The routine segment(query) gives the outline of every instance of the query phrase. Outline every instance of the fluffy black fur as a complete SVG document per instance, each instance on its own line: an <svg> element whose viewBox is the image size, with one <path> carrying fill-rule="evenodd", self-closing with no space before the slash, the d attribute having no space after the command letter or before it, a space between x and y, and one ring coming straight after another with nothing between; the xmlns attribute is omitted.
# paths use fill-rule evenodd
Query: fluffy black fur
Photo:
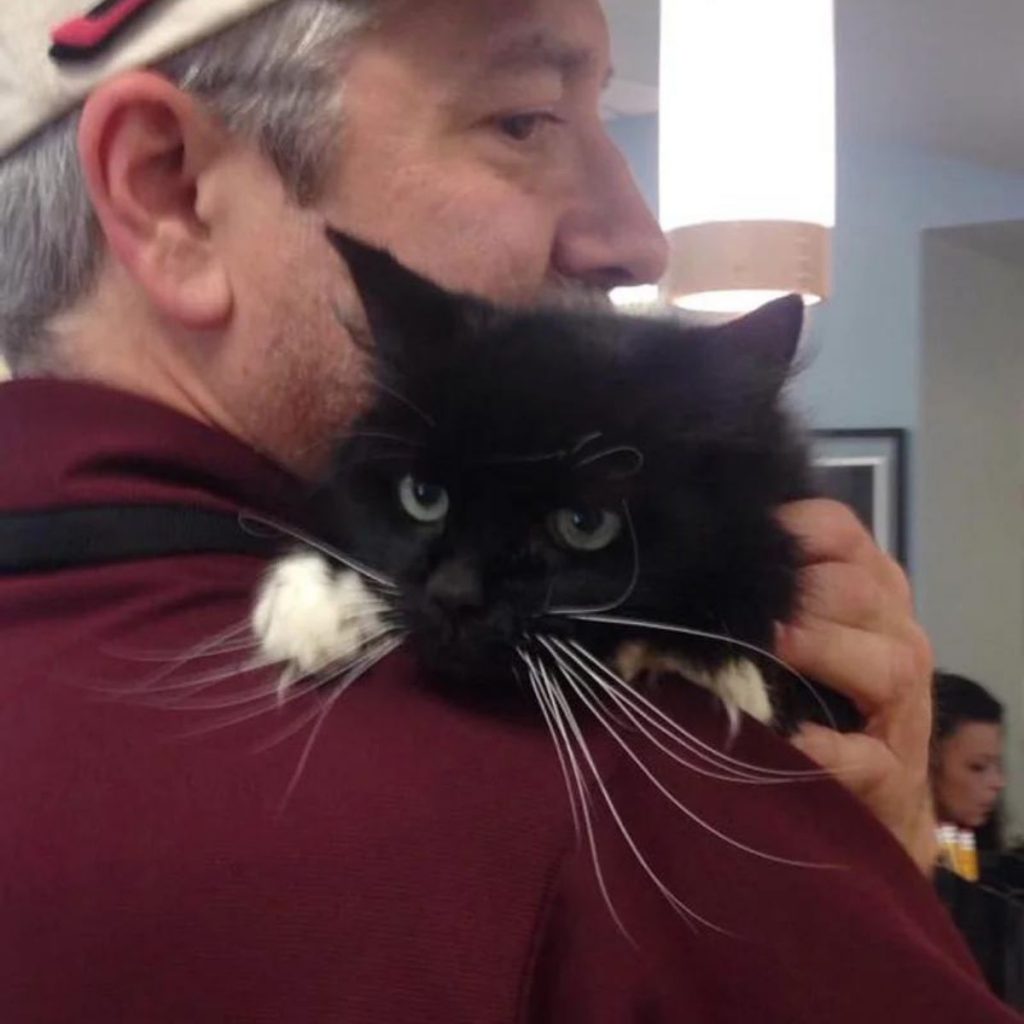
<svg viewBox="0 0 1024 1024"><path fill-rule="evenodd" d="M601 654L623 639L623 631L579 622L560 613L587 608L696 628L771 648L774 622L790 617L797 597L798 546L773 517L777 505L810 495L806 448L779 400L801 334L802 302L791 296L721 328L687 327L673 321L606 312L510 311L443 290L399 265L388 254L332 231L330 240L345 259L367 312L380 396L341 446L327 492L323 530L329 542L401 584L401 615L419 656L432 674L479 685L511 683L515 644L526 644L532 631L581 637ZM568 547L551 521L563 509L585 533L612 515L622 522L618 536L603 550L588 552ZM420 483L417 492L438 504L441 487L448 495L449 513L434 524L416 521L403 507L399 487L407 476ZM673 636L666 646L709 668L745 654L727 645Z"/></svg>

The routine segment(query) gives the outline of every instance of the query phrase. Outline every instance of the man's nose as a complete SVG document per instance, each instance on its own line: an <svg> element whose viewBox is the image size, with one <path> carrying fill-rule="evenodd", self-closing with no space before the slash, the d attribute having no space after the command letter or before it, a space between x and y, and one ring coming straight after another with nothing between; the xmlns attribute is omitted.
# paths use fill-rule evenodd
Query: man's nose
<svg viewBox="0 0 1024 1024"><path fill-rule="evenodd" d="M560 276L602 289L658 282L666 271L668 255L667 242L655 218L644 202L624 157L604 131L590 141L580 158L579 187L564 215L556 233L553 256L554 269Z"/></svg>

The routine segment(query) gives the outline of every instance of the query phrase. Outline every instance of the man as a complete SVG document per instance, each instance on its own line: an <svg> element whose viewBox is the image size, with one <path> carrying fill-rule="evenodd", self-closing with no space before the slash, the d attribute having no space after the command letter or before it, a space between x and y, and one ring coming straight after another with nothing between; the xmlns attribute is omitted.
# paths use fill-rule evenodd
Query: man
<svg viewBox="0 0 1024 1024"><path fill-rule="evenodd" d="M123 506L182 506L301 519L299 478L315 477L335 437L373 392L358 348L341 325L360 315L353 290L322 235L325 220L376 242L442 283L516 303L565 286L605 289L659 278L665 244L598 118L598 97L609 72L607 34L596 0L222 0L109 1L86 13L75 0L39 0L0 12L0 340L17 380L0 390L0 429L8 445L0 498L8 529L34 523L55 546L0 583L6 666L0 719L4 960L0 988L5 1021L141 1021L832 1020L1000 1020L911 860L837 784L713 791L684 776L674 780L692 802L778 852L850 870L783 868L729 853L656 810L636 782L614 775L647 854L715 927L691 932L671 910L602 815L597 826L609 888L640 949L633 950L613 924L587 852L573 845L561 783L543 735L470 714L423 694L405 663L390 663L347 695L344 711L317 720L317 745L297 745L308 708L277 709L269 727L254 674L237 674L239 715L183 719L179 703L136 699L151 671L140 652L204 653L211 635L238 636L264 562L252 552L181 547L117 532ZM837 773L926 871L934 842L925 785L930 657L902 574L839 507L811 502L779 511L807 544L806 605L798 622L780 628L780 655L856 699L869 727L854 738L809 729L797 743ZM749 726L737 749L762 763L801 765L779 740ZM713 731L702 706L691 701L692 728Z"/></svg>

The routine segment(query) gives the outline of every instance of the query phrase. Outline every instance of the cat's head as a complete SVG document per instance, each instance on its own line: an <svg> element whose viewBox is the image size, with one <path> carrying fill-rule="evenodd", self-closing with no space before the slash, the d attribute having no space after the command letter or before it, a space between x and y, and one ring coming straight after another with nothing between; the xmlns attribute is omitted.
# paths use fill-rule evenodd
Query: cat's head
<svg viewBox="0 0 1024 1024"><path fill-rule="evenodd" d="M448 292L401 266L388 254L331 231L363 301L372 338L378 398L340 446L331 480L325 533L336 546L400 584L399 612L424 662L445 674L469 678L508 674L518 646L536 632L574 635L592 629L572 615L602 611L678 624L763 645L771 643L772 623L792 611L797 546L772 517L776 505L805 494L805 455L779 403L802 325L802 302L790 297L722 327L681 326L677 321L598 312L499 309L481 300ZM729 649L673 637L673 645L708 663L730 657Z"/></svg>

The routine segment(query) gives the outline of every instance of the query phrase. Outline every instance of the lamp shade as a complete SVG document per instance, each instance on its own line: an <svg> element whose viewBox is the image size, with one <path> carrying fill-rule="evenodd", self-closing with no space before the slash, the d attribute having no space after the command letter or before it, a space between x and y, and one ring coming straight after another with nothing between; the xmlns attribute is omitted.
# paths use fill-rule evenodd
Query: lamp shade
<svg viewBox="0 0 1024 1024"><path fill-rule="evenodd" d="M662 0L660 127L660 217L671 244L670 268L662 286L664 298L688 308L724 312L743 312L781 293L800 292L808 303L827 297L830 284L830 241L835 219L835 78L833 0Z"/></svg>

